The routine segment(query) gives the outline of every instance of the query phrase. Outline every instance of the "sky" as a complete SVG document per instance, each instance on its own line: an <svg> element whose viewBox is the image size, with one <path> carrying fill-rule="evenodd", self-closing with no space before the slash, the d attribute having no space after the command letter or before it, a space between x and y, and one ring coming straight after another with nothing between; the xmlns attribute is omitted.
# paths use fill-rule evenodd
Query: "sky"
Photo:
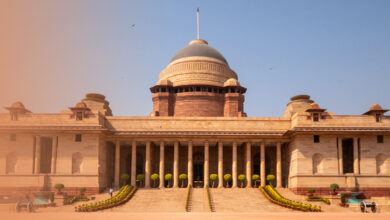
<svg viewBox="0 0 390 220"><path fill-rule="evenodd" d="M159 73L166 67L174 54L196 37L196 8L200 7L200 38L208 41L210 45L222 53L238 76L240 84L247 88L244 107L249 117L281 117L290 97L299 94L307 94L323 108L338 115L363 114L374 102L390 110L390 0L311 0L195 1L173 1L65 0L0 0L0 112L7 112L4 108L16 101L22 101L25 107L35 113L58 113L73 106L91 92L104 94L109 102L114 115L133 116L146 116L153 110L152 95L149 89L157 82Z"/></svg>

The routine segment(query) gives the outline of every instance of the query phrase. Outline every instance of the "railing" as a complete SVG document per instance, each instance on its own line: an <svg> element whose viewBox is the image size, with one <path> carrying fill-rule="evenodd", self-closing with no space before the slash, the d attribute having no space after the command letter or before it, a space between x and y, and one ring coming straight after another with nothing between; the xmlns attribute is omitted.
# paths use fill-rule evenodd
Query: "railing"
<svg viewBox="0 0 390 220"><path fill-rule="evenodd" d="M135 192L137 188L136 186L124 185L115 196L109 199L103 201L87 204L80 205L75 207L75 211L78 212L92 212L106 209L115 207L121 205L125 203L132 197Z"/></svg>
<svg viewBox="0 0 390 220"><path fill-rule="evenodd" d="M190 183L188 186L188 188L186 202L185 208L186 212L189 212L190 211L189 206L191 194L192 186Z"/></svg>
<svg viewBox="0 0 390 220"><path fill-rule="evenodd" d="M291 200L285 198L278 193L276 189L269 185L268 185L264 187L259 187L260 189L268 200L269 200L273 203L277 204L283 207L290 208L295 210L306 211L310 211L317 212L321 211L321 207L319 206L315 206Z"/></svg>
<svg viewBox="0 0 390 220"><path fill-rule="evenodd" d="M210 190L208 185L206 185L206 189L208 200L210 212L215 212L215 208L212 202L212 200Z"/></svg>

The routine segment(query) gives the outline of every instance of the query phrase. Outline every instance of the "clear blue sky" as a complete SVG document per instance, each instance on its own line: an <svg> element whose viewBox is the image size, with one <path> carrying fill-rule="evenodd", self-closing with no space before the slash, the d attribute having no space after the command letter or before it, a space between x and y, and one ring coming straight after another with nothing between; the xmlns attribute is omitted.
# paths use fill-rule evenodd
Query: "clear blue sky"
<svg viewBox="0 0 390 220"><path fill-rule="evenodd" d="M231 68L237 72L241 85L247 88L245 110L250 117L281 116L291 96L299 94L309 94L320 106L338 114L363 114L374 102L390 109L390 0L336 0L318 1L308 0L216 1L104 1L90 0L54 1L25 1L8 7L11 11L25 10L17 28L25 31L26 36L34 35L37 39L18 43L26 46L26 53L18 64L26 66L22 74L24 80L33 85L29 91L30 98L15 84L0 101L1 106L7 106L18 99L34 112L47 112L54 113L72 106L90 92L103 93L110 102L114 115L147 115L153 110L150 89L157 82L159 72L164 69L173 55L196 36L196 8L200 7L200 35L225 56ZM42 46L30 47L26 44L37 44Z"/></svg>

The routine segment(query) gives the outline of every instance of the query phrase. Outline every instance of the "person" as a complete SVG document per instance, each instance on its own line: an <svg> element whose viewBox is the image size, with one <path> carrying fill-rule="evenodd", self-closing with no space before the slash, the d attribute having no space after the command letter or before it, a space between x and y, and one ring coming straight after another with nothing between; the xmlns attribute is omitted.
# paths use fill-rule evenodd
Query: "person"
<svg viewBox="0 0 390 220"><path fill-rule="evenodd" d="M111 187L109 190L110 197L112 197L113 192L113 188Z"/></svg>

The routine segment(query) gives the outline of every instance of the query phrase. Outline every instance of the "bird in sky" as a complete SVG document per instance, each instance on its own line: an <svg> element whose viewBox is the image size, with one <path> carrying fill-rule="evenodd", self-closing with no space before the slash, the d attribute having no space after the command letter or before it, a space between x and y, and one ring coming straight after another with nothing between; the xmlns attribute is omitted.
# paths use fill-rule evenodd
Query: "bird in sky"
<svg viewBox="0 0 390 220"><path fill-rule="evenodd" d="M131 27L135 27L135 24L132 24Z"/></svg>

